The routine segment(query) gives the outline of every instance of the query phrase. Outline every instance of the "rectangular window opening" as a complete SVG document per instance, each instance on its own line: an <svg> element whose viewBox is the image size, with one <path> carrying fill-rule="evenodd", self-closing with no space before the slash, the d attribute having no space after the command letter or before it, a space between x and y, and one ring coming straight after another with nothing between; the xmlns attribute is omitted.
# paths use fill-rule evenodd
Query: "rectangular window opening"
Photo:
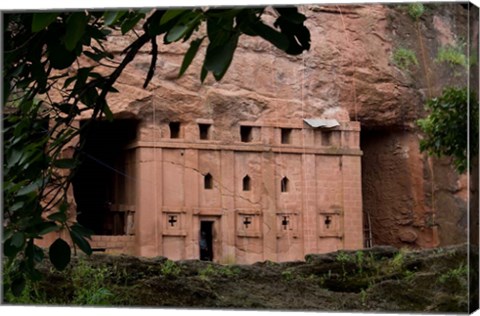
<svg viewBox="0 0 480 316"><path fill-rule="evenodd" d="M240 126L240 130L241 140L243 142L250 142L253 140L252 131L252 126Z"/></svg>
<svg viewBox="0 0 480 316"><path fill-rule="evenodd" d="M323 132L322 130L321 137L321 142L322 146L330 146L331 144L331 142L332 132L328 131Z"/></svg>
<svg viewBox="0 0 480 316"><path fill-rule="evenodd" d="M175 139L180 138L180 122L171 122L169 123L170 133L170 137L171 139Z"/></svg>
<svg viewBox="0 0 480 316"><path fill-rule="evenodd" d="M202 140L209 140L210 138L210 130L211 124L198 124L199 128L199 138Z"/></svg>
<svg viewBox="0 0 480 316"><path fill-rule="evenodd" d="M291 144L291 139L292 129L290 128L282 128L281 131L281 143L284 144Z"/></svg>

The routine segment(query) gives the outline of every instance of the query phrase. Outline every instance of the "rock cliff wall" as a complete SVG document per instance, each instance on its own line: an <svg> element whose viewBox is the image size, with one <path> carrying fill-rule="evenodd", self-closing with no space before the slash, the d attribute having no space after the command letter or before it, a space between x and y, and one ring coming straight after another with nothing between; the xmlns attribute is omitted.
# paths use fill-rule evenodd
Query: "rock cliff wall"
<svg viewBox="0 0 480 316"><path fill-rule="evenodd" d="M201 85L199 77L203 57L200 53L183 77L177 78L183 55L188 48L188 43L160 46L156 75L146 90L141 87L150 64L149 48L145 48L129 66L115 87L123 93L111 96L110 104L116 117L135 117L141 120L140 139L151 140L162 135L159 123L171 121L191 121L197 119L214 119L217 132L228 129L239 121L268 122L286 122L290 120L323 116L360 121L362 129L361 135L363 191L363 208L365 212L365 226L370 230L373 245L388 244L396 246L427 247L465 242L467 237L466 176L460 176L454 172L447 159L433 159L418 151L420 135L415 120L425 115L424 104L427 98L439 95L445 86L467 86L467 68L436 61L440 49L446 45L461 47L469 39L467 11L459 4L426 4L424 13L417 22L409 16L407 5L366 4L362 5L312 5L301 7L300 11L308 17L307 24L311 32L312 44L310 51L295 57L287 56L262 40L245 36L241 38L231 66L222 82L216 82L210 77ZM400 47L414 51L418 63L405 68L393 61ZM129 37L111 36L107 44L110 51L118 55L129 42Z"/></svg>

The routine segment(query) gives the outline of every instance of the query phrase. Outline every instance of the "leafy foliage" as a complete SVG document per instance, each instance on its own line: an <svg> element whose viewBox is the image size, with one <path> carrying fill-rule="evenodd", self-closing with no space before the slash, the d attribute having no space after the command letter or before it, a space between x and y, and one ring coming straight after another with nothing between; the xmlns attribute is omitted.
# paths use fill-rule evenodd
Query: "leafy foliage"
<svg viewBox="0 0 480 316"><path fill-rule="evenodd" d="M393 58L394 62L397 66L403 70L408 70L412 65L418 66L418 60L417 60L415 52L413 50L404 48L400 48L394 51Z"/></svg>
<svg viewBox="0 0 480 316"><path fill-rule="evenodd" d="M457 45L455 46L447 45L440 48L437 54L436 62L445 62L453 66L457 66L468 67L467 57L463 52L463 47L466 45Z"/></svg>
<svg viewBox="0 0 480 316"><path fill-rule="evenodd" d="M425 134L425 138L420 141L420 147L421 151L427 151L429 154L439 156L452 156L454 165L458 172L462 173L466 171L468 163L467 149L470 148L470 155L475 156L478 152L478 100L473 92L468 93L466 88L461 89L455 88L446 88L440 97L431 99L427 102L426 106L430 113L426 118L418 120L417 123ZM470 138L466 137L468 132L470 132Z"/></svg>
<svg viewBox="0 0 480 316"><path fill-rule="evenodd" d="M3 220L4 224L3 251L8 260L9 283L5 286L19 296L28 279L35 280L40 277L35 267L44 257L43 251L33 242L49 233L58 232L60 237L49 248L49 258L56 268L63 269L69 265L71 253L70 246L65 240L65 231L75 247L87 254L92 253L88 241L92 232L78 224L70 215L67 194L71 180L80 162L79 158L84 144L78 140L80 134L89 132L92 121L104 118L112 121L113 115L107 102L107 94L116 92L115 82L144 45L151 44L151 63L145 78L144 88L150 83L155 71L158 52L158 39L162 38L165 45L179 41L190 42L190 48L185 55L179 74L184 74L204 42L206 52L200 77L202 83L210 72L216 80L221 80L231 64L240 35L260 36L288 54L299 54L310 48L310 34L304 23L306 17L293 7L267 9L278 16L272 26L265 23L262 17L267 8L209 8L197 9L100 11L9 13L4 15L3 109L7 114L4 119L4 205ZM112 32L124 34L134 32L137 36L123 52L121 57L114 58L103 44ZM73 122L82 113L89 116L88 122L78 127ZM206 24L206 33L199 27Z"/></svg>
<svg viewBox="0 0 480 316"><path fill-rule="evenodd" d="M415 20L418 20L423 14L425 10L424 5L421 3L416 2L414 3L410 3L408 6L408 13L411 18Z"/></svg>

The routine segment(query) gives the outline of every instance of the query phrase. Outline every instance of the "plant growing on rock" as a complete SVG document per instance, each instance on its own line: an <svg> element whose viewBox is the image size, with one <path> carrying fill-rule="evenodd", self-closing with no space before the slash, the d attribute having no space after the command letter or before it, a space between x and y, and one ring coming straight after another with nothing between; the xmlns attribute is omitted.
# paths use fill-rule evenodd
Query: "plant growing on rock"
<svg viewBox="0 0 480 316"><path fill-rule="evenodd" d="M474 92L470 92L465 88L446 88L440 97L434 98L427 101L426 108L430 113L426 118L417 120L418 125L425 134L424 138L420 140L420 149L438 157L443 156L448 156L452 157L454 166L458 172L462 173L466 171L468 163L468 152L472 156L478 155L478 102Z"/></svg>
<svg viewBox="0 0 480 316"><path fill-rule="evenodd" d="M412 3L408 5L408 13L411 18L415 20L418 20L423 14L425 10L424 5L421 3Z"/></svg>
<svg viewBox="0 0 480 316"><path fill-rule="evenodd" d="M445 62L449 64L454 66L456 65L464 67L468 66L467 58L465 54L463 52L463 45L451 46L453 45L447 45L440 48L437 54L436 62Z"/></svg>
<svg viewBox="0 0 480 316"><path fill-rule="evenodd" d="M166 260L162 265L160 270L162 275L168 277L174 277L178 276L181 272L181 269L174 261L170 260Z"/></svg>
<svg viewBox="0 0 480 316"><path fill-rule="evenodd" d="M400 69L408 71L412 66L418 66L418 61L415 53L413 50L404 48L400 48L396 50L395 51L393 55L393 61Z"/></svg>

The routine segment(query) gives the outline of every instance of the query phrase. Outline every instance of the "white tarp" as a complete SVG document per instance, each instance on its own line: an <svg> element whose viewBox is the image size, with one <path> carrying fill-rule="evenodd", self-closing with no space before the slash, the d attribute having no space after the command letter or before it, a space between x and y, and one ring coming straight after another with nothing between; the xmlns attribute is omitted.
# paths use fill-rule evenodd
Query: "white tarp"
<svg viewBox="0 0 480 316"><path fill-rule="evenodd" d="M309 119L304 119L304 122L308 124L310 126L314 128L332 128L338 126L340 126L339 122L335 119L326 119L313 118Z"/></svg>

